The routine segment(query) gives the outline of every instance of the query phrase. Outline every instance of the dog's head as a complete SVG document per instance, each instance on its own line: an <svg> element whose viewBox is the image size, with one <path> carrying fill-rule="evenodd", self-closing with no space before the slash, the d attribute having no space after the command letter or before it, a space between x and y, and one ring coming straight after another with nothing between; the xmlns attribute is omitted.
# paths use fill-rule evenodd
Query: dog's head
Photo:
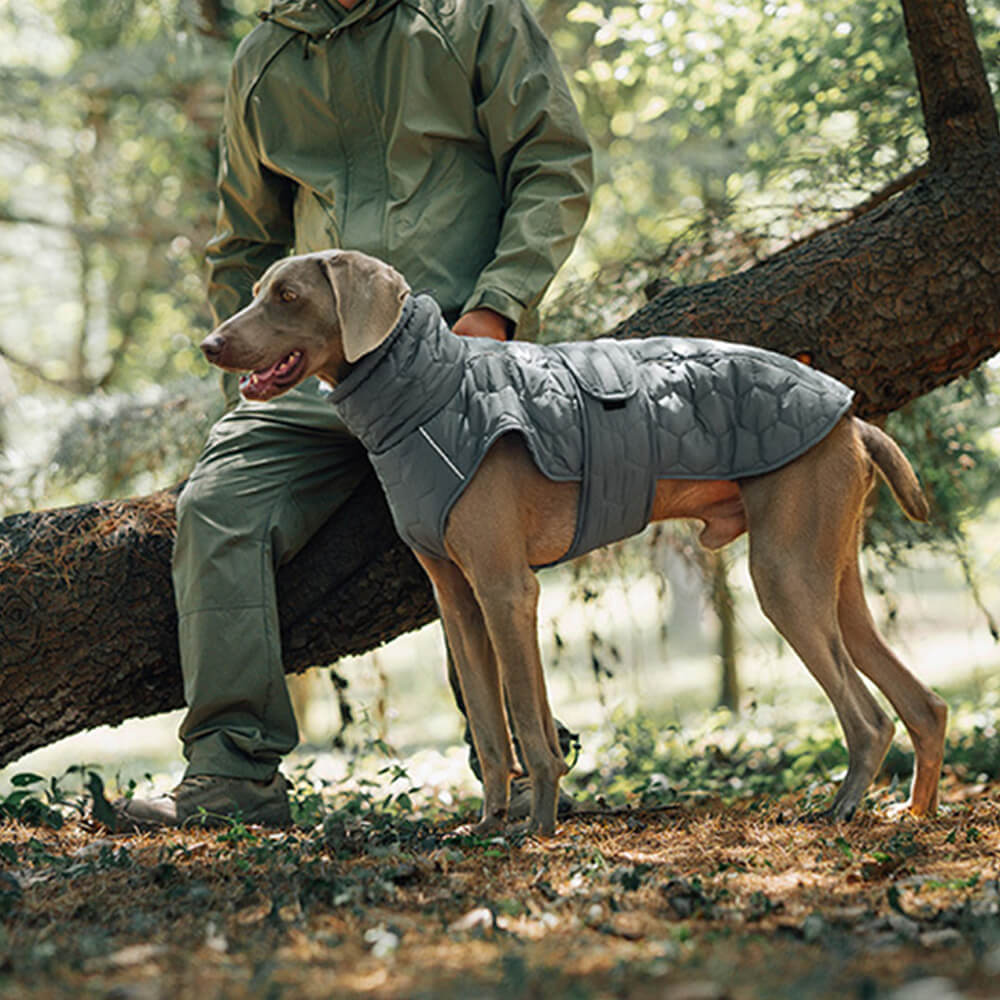
<svg viewBox="0 0 1000 1000"><path fill-rule="evenodd" d="M242 373L240 388L244 398L257 401L271 400L314 374L335 385L353 363L379 345L393 329L399 319L409 288L404 278L386 263L360 252L332 250L286 258L272 264L255 287L253 302L221 324L200 345L208 361L226 370Z"/></svg>

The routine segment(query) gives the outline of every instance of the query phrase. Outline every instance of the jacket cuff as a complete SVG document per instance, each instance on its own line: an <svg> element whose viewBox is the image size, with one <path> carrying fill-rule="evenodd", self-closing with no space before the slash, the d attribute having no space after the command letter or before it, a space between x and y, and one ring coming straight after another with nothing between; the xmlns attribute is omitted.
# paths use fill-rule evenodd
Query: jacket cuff
<svg viewBox="0 0 1000 1000"><path fill-rule="evenodd" d="M476 309L486 308L498 313L510 321L512 325L512 332L508 338L512 340L525 312L525 307L521 302L500 289L492 288L477 289L463 307L463 314Z"/></svg>

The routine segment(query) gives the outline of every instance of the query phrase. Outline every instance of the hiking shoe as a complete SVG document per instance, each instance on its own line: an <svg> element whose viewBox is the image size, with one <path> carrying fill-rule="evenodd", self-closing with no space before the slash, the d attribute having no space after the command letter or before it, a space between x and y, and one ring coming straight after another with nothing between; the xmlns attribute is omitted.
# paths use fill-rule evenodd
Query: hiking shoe
<svg viewBox="0 0 1000 1000"><path fill-rule="evenodd" d="M206 775L186 777L169 794L153 799L120 799L113 804L119 831L139 831L188 826L223 826L234 820L249 824L283 827L291 825L286 778L278 772L267 781Z"/></svg>
<svg viewBox="0 0 1000 1000"><path fill-rule="evenodd" d="M526 776L518 776L511 781L508 811L508 820L514 822L527 819L530 814L532 799L530 778ZM557 818L562 819L572 814L577 808L575 800L560 787L559 792L557 810Z"/></svg>

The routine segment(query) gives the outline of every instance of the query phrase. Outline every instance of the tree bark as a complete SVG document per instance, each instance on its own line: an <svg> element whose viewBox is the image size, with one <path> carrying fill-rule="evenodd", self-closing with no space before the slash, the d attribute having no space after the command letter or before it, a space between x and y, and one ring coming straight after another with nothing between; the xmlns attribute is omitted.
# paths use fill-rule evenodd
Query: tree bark
<svg viewBox="0 0 1000 1000"><path fill-rule="evenodd" d="M101 502L62 509L13 515L0 521L0 722L0 765L58 739L92 727L170 710L183 704L170 569L176 489L130 500ZM308 547L277 573L284 666L290 673L366 650L432 620L435 610L428 582L409 550L397 539L380 487L372 472Z"/></svg>
<svg viewBox="0 0 1000 1000"><path fill-rule="evenodd" d="M916 70L926 133L929 141L929 159L932 166L943 165L970 152L974 153L996 142L998 133L997 115L972 26L964 0L904 0L902 5L908 41Z"/></svg>
<svg viewBox="0 0 1000 1000"><path fill-rule="evenodd" d="M929 139L929 170L895 198L747 270L716 282L662 293L611 332L619 337L675 333L753 343L806 359L856 388L860 414L881 415L971 370L1000 349L1000 137L994 108L964 5L958 0L904 0L907 30L915 60ZM16 515L0 522L0 764L84 728L166 710L182 704L169 564L174 522L172 492L131 500ZM434 617L430 591L415 562L396 537L375 479L370 476L343 510L278 576L285 667L293 672L373 647Z"/></svg>

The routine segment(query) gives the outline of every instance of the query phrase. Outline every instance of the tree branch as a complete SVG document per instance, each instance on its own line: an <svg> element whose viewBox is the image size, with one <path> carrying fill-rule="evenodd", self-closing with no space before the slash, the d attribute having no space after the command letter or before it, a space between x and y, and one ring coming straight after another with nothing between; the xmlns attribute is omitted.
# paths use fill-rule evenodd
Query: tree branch
<svg viewBox="0 0 1000 1000"><path fill-rule="evenodd" d="M846 211L834 221L788 243L777 250L776 254L790 251L824 234L856 221L869 212L877 208L885 202L909 188L918 181L928 176L931 166L925 163L915 167L891 181L857 205Z"/></svg>
<svg viewBox="0 0 1000 1000"><path fill-rule="evenodd" d="M0 345L0 356L9 363L49 386L64 392L77 394L92 391L93 386L83 385L73 380L55 378L46 374L37 364L20 357Z"/></svg>
<svg viewBox="0 0 1000 1000"><path fill-rule="evenodd" d="M963 0L902 0L905 26L916 71L932 165L946 164L953 158L969 151L988 147L1000 138L997 114L970 18Z"/></svg>

